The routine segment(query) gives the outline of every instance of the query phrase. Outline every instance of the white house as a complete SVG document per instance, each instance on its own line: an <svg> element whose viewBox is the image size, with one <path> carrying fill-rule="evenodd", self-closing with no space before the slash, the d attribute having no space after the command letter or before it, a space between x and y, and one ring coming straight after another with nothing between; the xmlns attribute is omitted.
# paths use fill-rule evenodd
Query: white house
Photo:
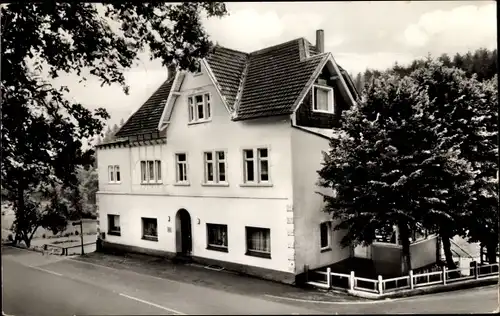
<svg viewBox="0 0 500 316"><path fill-rule="evenodd" d="M105 247L172 257L189 258L200 263L214 264L249 274L290 283L308 267L314 269L345 260L354 254L353 249L339 247L343 232L333 231L330 216L322 212L322 197L316 193L317 171L321 168L322 150L328 150L329 138L342 110L354 104L357 94L349 76L335 61L331 53L324 52L324 32L318 29L315 47L303 37L249 54L218 46L201 62L198 73L183 72L170 68L166 82L132 115L116 135L117 139L114 143L99 145L97 153L99 180L98 205Z"/></svg>

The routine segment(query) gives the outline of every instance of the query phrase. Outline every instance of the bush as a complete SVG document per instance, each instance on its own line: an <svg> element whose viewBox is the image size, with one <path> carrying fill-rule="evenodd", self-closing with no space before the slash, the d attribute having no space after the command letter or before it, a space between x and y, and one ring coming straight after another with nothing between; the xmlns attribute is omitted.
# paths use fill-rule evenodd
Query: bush
<svg viewBox="0 0 500 316"><path fill-rule="evenodd" d="M75 234L76 236L77 234L77 232L73 233L74 232L70 232L70 234L71 236Z"/></svg>
<svg viewBox="0 0 500 316"><path fill-rule="evenodd" d="M74 232L75 236L78 236L80 234L78 233L80 232L76 231Z"/></svg>
<svg viewBox="0 0 500 316"><path fill-rule="evenodd" d="M71 236L70 235L69 233L66 233L62 236L67 237Z"/></svg>

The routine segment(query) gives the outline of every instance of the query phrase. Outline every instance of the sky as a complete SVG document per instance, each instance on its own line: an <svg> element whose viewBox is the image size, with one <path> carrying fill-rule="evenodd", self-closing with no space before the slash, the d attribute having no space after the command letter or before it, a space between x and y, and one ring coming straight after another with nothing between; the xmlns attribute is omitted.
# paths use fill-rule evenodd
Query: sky
<svg viewBox="0 0 500 316"><path fill-rule="evenodd" d="M301 37L306 37L314 46L316 29L323 29L325 36L325 51L331 52L338 63L349 72L355 74L368 68L375 69L384 69L396 63L405 64L429 54L435 55L462 53L482 47L493 49L497 47L496 9L494 1L371 1L326 2L231 2L226 4L229 15L223 18L204 19L203 23L212 41L229 48L250 52ZM69 97L89 108L105 107L111 115L108 125L118 124L121 119L127 120L167 78L167 72L159 60L150 61L147 55L143 54L138 66L126 71L126 79L131 88L129 95L125 95L121 87L117 85L101 87L99 81L90 77L86 83L78 83L79 79L76 75L65 75L58 78L54 83L67 85L71 90Z"/></svg>

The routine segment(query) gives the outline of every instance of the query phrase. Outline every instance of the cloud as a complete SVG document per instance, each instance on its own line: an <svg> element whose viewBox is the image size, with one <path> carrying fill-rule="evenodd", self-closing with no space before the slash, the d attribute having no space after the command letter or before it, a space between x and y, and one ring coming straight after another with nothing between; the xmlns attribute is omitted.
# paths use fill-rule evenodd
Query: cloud
<svg viewBox="0 0 500 316"><path fill-rule="evenodd" d="M320 15L312 13L306 13L302 14L290 13L280 16L276 12L271 10L260 12L251 8L247 8L238 10L231 11L230 15L219 19L213 18L204 21L204 25L213 40L224 46L235 49L247 52L251 52L257 50L289 40L300 37L315 31L319 27L323 20Z"/></svg>
<svg viewBox="0 0 500 316"><path fill-rule="evenodd" d="M413 47L422 47L426 46L435 48L437 47L451 49L457 49L461 51L483 47L492 49L496 47L497 28L496 11L496 3L481 6L471 5L465 5L449 10L437 10L422 14L417 23L409 25L404 32L404 43Z"/></svg>

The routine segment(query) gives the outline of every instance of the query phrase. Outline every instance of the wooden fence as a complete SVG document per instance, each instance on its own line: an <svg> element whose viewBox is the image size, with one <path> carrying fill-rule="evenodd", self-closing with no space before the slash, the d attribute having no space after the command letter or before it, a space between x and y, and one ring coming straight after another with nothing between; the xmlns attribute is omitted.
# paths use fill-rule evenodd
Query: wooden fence
<svg viewBox="0 0 500 316"><path fill-rule="evenodd" d="M366 278L356 277L353 270L350 274L346 274L331 272L330 267L323 271L318 270L308 272L309 284L321 288L328 289L354 290L376 294L381 294L395 292L402 290L428 287L434 285L445 285L453 283L467 282L469 280L477 280L499 275L499 263L494 264L478 265L468 268L460 268L449 270L445 267L440 271L418 274L414 274L411 270L409 275L393 278L384 279L380 275L377 280Z"/></svg>

